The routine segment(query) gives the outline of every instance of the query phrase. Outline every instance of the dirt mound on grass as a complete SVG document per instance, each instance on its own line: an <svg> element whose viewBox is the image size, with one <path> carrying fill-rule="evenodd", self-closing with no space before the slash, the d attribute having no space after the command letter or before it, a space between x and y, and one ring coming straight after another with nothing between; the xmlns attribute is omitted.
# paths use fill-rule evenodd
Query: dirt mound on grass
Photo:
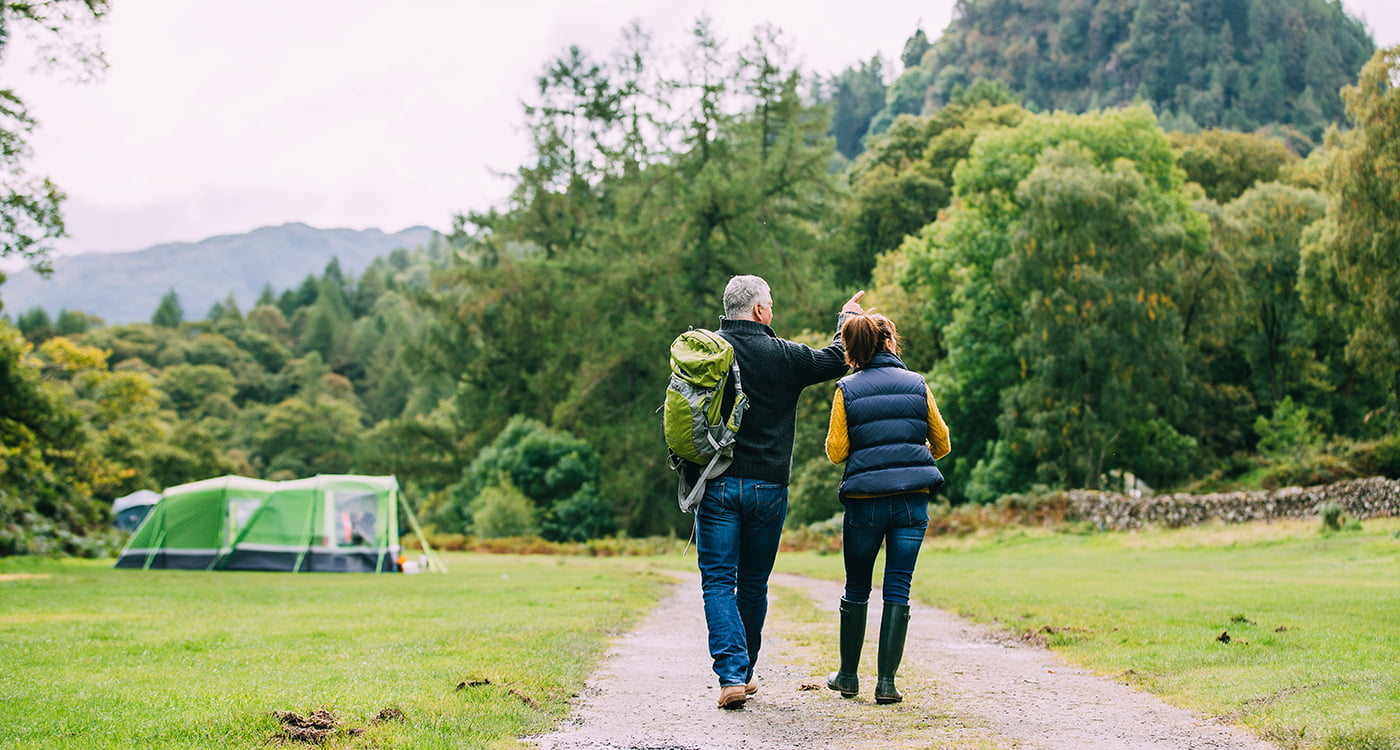
<svg viewBox="0 0 1400 750"><path fill-rule="evenodd" d="M274 711L273 715L281 726L278 732L268 738L267 743L283 745L293 743L301 743L319 745L337 736L352 737L363 734L366 729L348 725L335 713L325 709L317 709L304 716L295 712L285 711ZM389 721L406 721L406 715L397 707L389 707L379 711L370 722L371 725Z"/></svg>
<svg viewBox="0 0 1400 750"><path fill-rule="evenodd" d="M373 724L389 721L405 721L407 717L398 707L390 707L381 710L371 722Z"/></svg>
<svg viewBox="0 0 1400 750"><path fill-rule="evenodd" d="M364 729L344 726L340 718L332 712L324 709L318 709L304 716L295 712L287 711L277 711L273 713L281 726L280 731L269 738L268 743L286 744L292 742L315 744L321 744L334 735L341 733L351 736L362 734Z"/></svg>

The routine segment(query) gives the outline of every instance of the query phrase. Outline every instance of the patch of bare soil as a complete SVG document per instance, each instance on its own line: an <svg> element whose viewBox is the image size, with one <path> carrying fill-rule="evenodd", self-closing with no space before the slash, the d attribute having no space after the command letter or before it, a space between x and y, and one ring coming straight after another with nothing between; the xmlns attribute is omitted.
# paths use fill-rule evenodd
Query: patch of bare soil
<svg viewBox="0 0 1400 750"><path fill-rule="evenodd" d="M336 738L358 736L366 732L364 728L349 725L333 712L325 709L318 709L304 715L289 711L276 711L272 713L280 725L280 729L266 740L267 744L285 745L296 743L319 745ZM406 719L402 711L396 707L383 708L371 721L371 725L389 721L402 721Z"/></svg>
<svg viewBox="0 0 1400 750"><path fill-rule="evenodd" d="M710 666L698 575L688 573L669 596L635 630L617 639L581 694L570 717L555 733L527 738L542 750L768 750L799 748L1074 748L1177 750L1227 748L1277 750L1240 730L1168 705L1150 695L1066 664L1041 646L915 603L899 683L905 702L879 707L872 700L878 608L872 605L862 669L861 695L848 701L824 687L826 672L836 666L838 584L789 575L774 575L772 585L804 592L825 615L825 622L791 621L775 606L770 613L757 673L760 689L740 711L717 709L718 687Z"/></svg>
<svg viewBox="0 0 1400 750"><path fill-rule="evenodd" d="M281 726L278 733L269 738L269 742L289 743L294 742L313 744L321 744L331 737L343 732L351 736L363 733L363 729L344 726L337 715L325 709L317 709L304 716L291 711L278 711L273 713Z"/></svg>
<svg viewBox="0 0 1400 750"><path fill-rule="evenodd" d="M389 707L381 710L371 721L371 725L390 721L406 721L407 717L398 707Z"/></svg>

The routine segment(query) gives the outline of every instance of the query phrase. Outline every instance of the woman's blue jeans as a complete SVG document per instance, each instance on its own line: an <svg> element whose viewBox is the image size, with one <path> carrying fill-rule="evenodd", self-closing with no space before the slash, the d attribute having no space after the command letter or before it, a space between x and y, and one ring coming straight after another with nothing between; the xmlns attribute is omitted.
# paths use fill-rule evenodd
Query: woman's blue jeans
<svg viewBox="0 0 1400 750"><path fill-rule="evenodd" d="M767 610L768 580L773 567L787 509L788 489L786 485L750 479L721 477L709 481L702 501L696 511L696 546L713 667L721 686L741 685L750 682L761 645L761 634Z"/></svg>
<svg viewBox="0 0 1400 750"><path fill-rule="evenodd" d="M928 493L910 493L878 498L846 500L843 524L843 553L846 576L845 600L855 603L868 602L871 593L873 568L882 542L887 546L882 594L885 603L908 604L912 577L928 524Z"/></svg>

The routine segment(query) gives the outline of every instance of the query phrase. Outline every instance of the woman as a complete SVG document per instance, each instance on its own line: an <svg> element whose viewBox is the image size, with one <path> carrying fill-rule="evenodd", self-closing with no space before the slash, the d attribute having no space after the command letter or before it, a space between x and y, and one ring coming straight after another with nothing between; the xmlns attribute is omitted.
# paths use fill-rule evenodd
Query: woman
<svg viewBox="0 0 1400 750"><path fill-rule="evenodd" d="M945 481L934 461L950 452L948 431L924 377L907 369L899 357L898 337L893 322L881 314L867 313L847 318L841 332L848 364L856 371L837 382L826 445L827 456L835 463L846 463L839 494L844 507L843 548L846 576L845 593L840 603L840 669L829 676L828 687L849 698L858 694L857 670L864 637L873 568L882 540L886 547L882 616L878 643L876 704L899 703L903 698L893 681L902 657L909 618L909 598L912 576L928 522L927 506L931 493Z"/></svg>

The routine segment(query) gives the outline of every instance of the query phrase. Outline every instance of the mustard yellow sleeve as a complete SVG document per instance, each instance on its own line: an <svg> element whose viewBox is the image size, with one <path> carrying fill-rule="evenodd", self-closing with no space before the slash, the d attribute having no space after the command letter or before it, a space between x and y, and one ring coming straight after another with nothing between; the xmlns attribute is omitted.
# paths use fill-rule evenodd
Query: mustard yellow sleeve
<svg viewBox="0 0 1400 750"><path fill-rule="evenodd" d="M825 443L826 454L833 463L838 464L845 462L848 458L850 449L846 415L842 390L838 387L835 392L829 424L828 434Z"/></svg>
<svg viewBox="0 0 1400 750"><path fill-rule="evenodd" d="M939 459L947 455L951 449L948 428L941 415L931 389L928 392L928 428L927 437L933 458ZM828 454L830 451L830 437L828 437Z"/></svg>

